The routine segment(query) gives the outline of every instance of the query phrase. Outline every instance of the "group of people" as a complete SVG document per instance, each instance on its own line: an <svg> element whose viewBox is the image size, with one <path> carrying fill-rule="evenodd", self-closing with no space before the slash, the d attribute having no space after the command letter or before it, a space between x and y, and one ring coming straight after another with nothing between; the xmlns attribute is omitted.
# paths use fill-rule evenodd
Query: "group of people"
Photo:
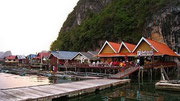
<svg viewBox="0 0 180 101"><path fill-rule="evenodd" d="M99 62L99 60L96 64L95 62L93 63L92 63L95 67L95 65L98 66L101 64L104 64L104 66L113 67L111 66L116 67L124 67L135 66L139 66L140 64L140 58L137 58L131 61L128 61L128 59L125 59L123 62L122 60L118 61L117 60L115 61L107 62L107 61L103 63L104 62Z"/></svg>
<svg viewBox="0 0 180 101"><path fill-rule="evenodd" d="M127 65L126 66L127 62L124 61L120 62L116 61L112 62L102 62L96 61L98 62L91 62L93 63L89 66L99 66L110 67L114 66L112 67L126 67Z"/></svg>

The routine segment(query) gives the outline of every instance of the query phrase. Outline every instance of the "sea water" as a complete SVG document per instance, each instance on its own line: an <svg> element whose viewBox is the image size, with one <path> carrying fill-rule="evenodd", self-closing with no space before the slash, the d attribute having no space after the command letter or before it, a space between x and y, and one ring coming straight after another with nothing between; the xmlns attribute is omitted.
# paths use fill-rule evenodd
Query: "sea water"
<svg viewBox="0 0 180 101"><path fill-rule="evenodd" d="M155 87L155 83L158 81L153 81L151 82L149 81L138 83L138 81L131 81L131 83L127 85L111 88L101 91L94 93L89 94L84 96L80 96L75 98L70 98L67 100L65 101L180 101L180 92L166 91L160 90L156 90ZM57 101L60 99L56 99L53 101Z"/></svg>
<svg viewBox="0 0 180 101"><path fill-rule="evenodd" d="M19 87L33 86L40 85L52 84L57 83L63 83L77 81L74 79L68 78L64 78L52 77L54 76L49 77L37 75L27 75L23 76L17 75L6 73L0 73L0 89L14 88Z"/></svg>

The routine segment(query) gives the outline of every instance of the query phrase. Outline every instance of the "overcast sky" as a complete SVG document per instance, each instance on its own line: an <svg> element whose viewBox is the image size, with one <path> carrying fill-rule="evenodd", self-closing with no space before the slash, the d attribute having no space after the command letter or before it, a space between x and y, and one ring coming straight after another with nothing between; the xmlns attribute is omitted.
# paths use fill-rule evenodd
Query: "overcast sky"
<svg viewBox="0 0 180 101"><path fill-rule="evenodd" d="M79 1L77 0L0 0L0 51L6 51L11 50L11 52L15 55L27 55L31 53L34 53L39 52L43 50L49 50L50 46L50 45L57 37L61 27L63 23L66 19L68 15L73 9L77 3Z"/></svg>

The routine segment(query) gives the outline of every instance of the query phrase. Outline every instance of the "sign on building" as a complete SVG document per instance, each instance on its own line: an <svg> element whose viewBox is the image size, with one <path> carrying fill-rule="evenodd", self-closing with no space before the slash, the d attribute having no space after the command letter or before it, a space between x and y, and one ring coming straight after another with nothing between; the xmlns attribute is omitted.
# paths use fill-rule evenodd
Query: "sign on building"
<svg viewBox="0 0 180 101"><path fill-rule="evenodd" d="M140 56L152 56L153 55L153 51L137 51L137 55Z"/></svg>

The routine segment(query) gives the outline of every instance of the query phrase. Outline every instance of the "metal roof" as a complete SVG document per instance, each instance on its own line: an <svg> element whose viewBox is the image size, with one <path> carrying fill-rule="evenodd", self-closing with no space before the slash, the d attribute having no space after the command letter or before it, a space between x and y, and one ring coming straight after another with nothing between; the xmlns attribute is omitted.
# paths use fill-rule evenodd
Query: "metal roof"
<svg viewBox="0 0 180 101"><path fill-rule="evenodd" d="M91 60L97 60L99 58L95 57L97 56L93 54L88 51L89 52L80 52L77 54L76 54L74 58L78 55L80 55L78 54L82 55ZM97 52L96 51L96 53L97 53Z"/></svg>
<svg viewBox="0 0 180 101"><path fill-rule="evenodd" d="M98 51L89 51L87 52L93 55L97 55L98 53Z"/></svg>
<svg viewBox="0 0 180 101"><path fill-rule="evenodd" d="M93 57L93 55L87 52L80 52L80 53L89 59L92 59Z"/></svg>
<svg viewBox="0 0 180 101"><path fill-rule="evenodd" d="M30 54L26 57L29 59L33 59L35 56L36 58L36 54Z"/></svg>
<svg viewBox="0 0 180 101"><path fill-rule="evenodd" d="M78 52L64 51L55 51L51 52L51 56L52 54L53 56L59 58L57 59L66 60L72 60L78 53Z"/></svg>
<svg viewBox="0 0 180 101"><path fill-rule="evenodd" d="M22 55L17 55L17 59L26 59L26 56Z"/></svg>

